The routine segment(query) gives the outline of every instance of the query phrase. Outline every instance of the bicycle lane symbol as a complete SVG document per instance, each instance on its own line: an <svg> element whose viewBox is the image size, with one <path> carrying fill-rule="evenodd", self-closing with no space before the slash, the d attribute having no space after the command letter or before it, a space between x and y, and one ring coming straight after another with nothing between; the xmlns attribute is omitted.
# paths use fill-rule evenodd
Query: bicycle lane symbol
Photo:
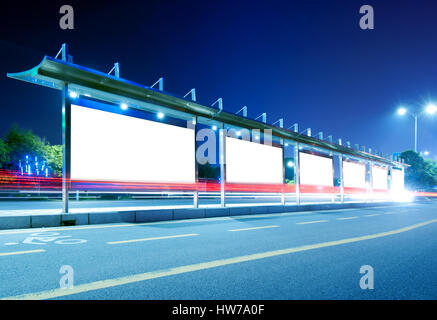
<svg viewBox="0 0 437 320"><path fill-rule="evenodd" d="M81 244L87 242L87 240L81 239L71 239L71 236L61 236L60 233L54 232L38 232L32 234L21 242L25 244L30 244L45 245L49 243L61 244L65 245L74 244Z"/></svg>

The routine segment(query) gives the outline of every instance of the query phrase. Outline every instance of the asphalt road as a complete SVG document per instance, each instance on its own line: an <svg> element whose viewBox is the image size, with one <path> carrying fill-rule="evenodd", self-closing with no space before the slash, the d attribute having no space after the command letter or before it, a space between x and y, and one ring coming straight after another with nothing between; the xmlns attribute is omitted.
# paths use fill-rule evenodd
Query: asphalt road
<svg viewBox="0 0 437 320"><path fill-rule="evenodd" d="M427 202L387 207L251 216L245 216L135 224L120 224L0 231L0 297L51 299L309 299L437 299L437 202ZM366 264L373 268L374 288L363 290L360 286L360 268ZM67 265L67 275L74 275L69 283L75 285L69 289L60 289L61 267Z"/></svg>

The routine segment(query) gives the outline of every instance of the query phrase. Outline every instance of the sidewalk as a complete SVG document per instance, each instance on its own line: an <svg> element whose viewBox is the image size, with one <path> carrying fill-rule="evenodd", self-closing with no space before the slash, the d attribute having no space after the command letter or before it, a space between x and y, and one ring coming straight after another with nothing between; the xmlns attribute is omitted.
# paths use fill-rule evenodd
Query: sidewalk
<svg viewBox="0 0 437 320"><path fill-rule="evenodd" d="M199 208L194 208L190 205L170 206L115 207L95 208L72 208L70 213L62 213L62 209L9 210L0 210L0 229L17 229L28 228L57 227L65 225L80 225L114 223L136 223L171 220L217 217L246 215L257 214L267 214L293 212L299 212L319 210L334 210L339 209L384 206L392 206L398 204L394 202L384 202L352 203L331 203L317 204L313 203L298 205L266 205L260 204L248 206L246 205L234 205L224 208L212 205L203 206Z"/></svg>

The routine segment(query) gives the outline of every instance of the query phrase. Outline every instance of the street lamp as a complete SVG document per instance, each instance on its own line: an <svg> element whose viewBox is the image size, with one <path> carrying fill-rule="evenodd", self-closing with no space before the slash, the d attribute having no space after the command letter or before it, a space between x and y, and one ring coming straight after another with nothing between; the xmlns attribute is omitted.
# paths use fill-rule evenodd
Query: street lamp
<svg viewBox="0 0 437 320"><path fill-rule="evenodd" d="M398 108L397 113L397 114L401 116L408 115L412 116L414 119L415 124L414 135L414 151L417 152L417 134L418 118L425 113L432 115L436 113L437 113L437 107L435 104L429 103L421 112L417 113L410 113L408 109L407 108L402 106Z"/></svg>
<svg viewBox="0 0 437 320"><path fill-rule="evenodd" d="M398 114L403 116L404 115L407 113L407 109L403 107L400 107L397 112Z"/></svg>
<svg viewBox="0 0 437 320"><path fill-rule="evenodd" d="M436 113L437 111L437 106L433 104L429 104L426 108L427 109L425 109L428 114L432 115Z"/></svg>

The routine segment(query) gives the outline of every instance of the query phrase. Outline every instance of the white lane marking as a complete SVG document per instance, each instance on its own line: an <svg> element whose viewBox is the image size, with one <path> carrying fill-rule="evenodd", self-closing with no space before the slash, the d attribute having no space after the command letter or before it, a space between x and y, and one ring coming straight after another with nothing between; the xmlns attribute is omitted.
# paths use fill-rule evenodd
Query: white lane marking
<svg viewBox="0 0 437 320"><path fill-rule="evenodd" d="M7 246L12 245L16 245L19 243L15 242L7 242L9 243L5 243L3 244Z"/></svg>
<svg viewBox="0 0 437 320"><path fill-rule="evenodd" d="M301 225L310 224L319 223L328 222L328 220L316 220L318 221L314 221L300 222L295 224L297 224Z"/></svg>
<svg viewBox="0 0 437 320"><path fill-rule="evenodd" d="M382 214L367 214L369 215L365 215L363 216L369 217L378 216Z"/></svg>
<svg viewBox="0 0 437 320"><path fill-rule="evenodd" d="M8 252L0 253L0 256L4 256L17 255L26 254L35 253L44 252L46 251L42 249L38 249L36 250L20 251L12 252Z"/></svg>
<svg viewBox="0 0 437 320"><path fill-rule="evenodd" d="M265 229L272 228L276 228L280 226L276 225L271 225L269 226L253 227L249 228L233 229L227 231L232 232L245 231L252 230Z"/></svg>
<svg viewBox="0 0 437 320"><path fill-rule="evenodd" d="M117 278L102 280L84 284L76 285L71 289L60 289L60 288L33 293L19 295L2 298L1 300L39 300L48 299L71 295L108 288L164 277L215 268L228 265L252 261L304 251L341 245L379 238L402 233L428 225L437 222L437 219L432 219L424 222L393 230L369 235L307 245L276 250L235 257L216 260L166 269L131 275Z"/></svg>
<svg viewBox="0 0 437 320"><path fill-rule="evenodd" d="M358 216L354 216L352 217L347 217L341 218L337 218L337 220L348 220L360 218Z"/></svg>
<svg viewBox="0 0 437 320"><path fill-rule="evenodd" d="M87 240L81 239L71 239L72 236L60 236L60 233L56 232L38 232L32 234L21 242L24 244L41 245L45 245L49 242L53 242L53 240L55 244L79 244L87 242ZM67 238L69 239L64 239ZM61 239L63 240L58 240Z"/></svg>
<svg viewBox="0 0 437 320"><path fill-rule="evenodd" d="M186 237L197 236L200 234L184 234L180 235L164 236L158 237L146 238L138 239L126 240L118 241L114 241L108 242L106 243L112 245L115 244L129 243L138 242L149 241L167 239L177 238Z"/></svg>

